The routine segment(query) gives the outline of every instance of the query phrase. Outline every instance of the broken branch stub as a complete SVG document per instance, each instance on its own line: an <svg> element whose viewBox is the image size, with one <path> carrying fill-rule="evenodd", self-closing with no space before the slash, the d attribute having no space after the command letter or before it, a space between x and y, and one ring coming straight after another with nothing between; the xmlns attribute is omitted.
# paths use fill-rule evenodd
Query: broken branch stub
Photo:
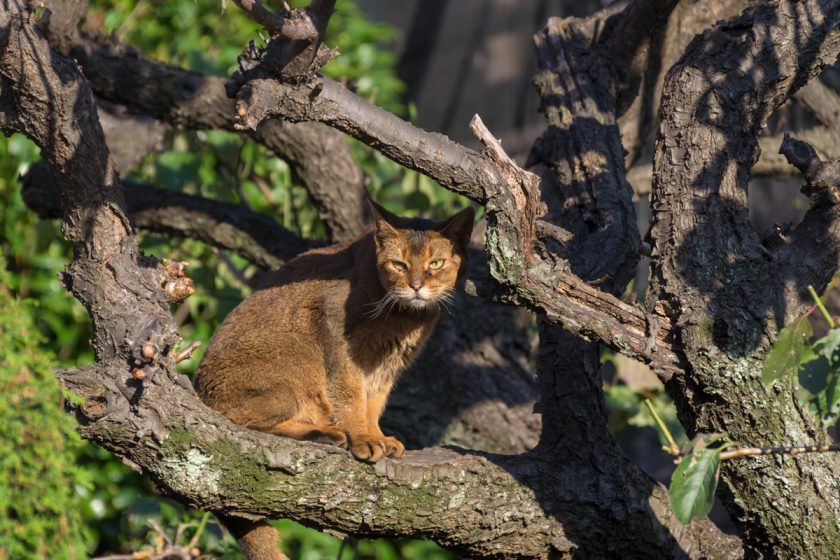
<svg viewBox="0 0 840 560"><path fill-rule="evenodd" d="M497 166L500 182L486 205L488 221L487 247L491 257L491 269L496 279L503 283L517 283L525 276L527 268L535 261L534 248L538 219L545 211L540 199L539 185L540 181L538 176L522 169L505 153L499 140L492 135L479 116L475 115L469 124L471 130L484 147L484 155Z"/></svg>

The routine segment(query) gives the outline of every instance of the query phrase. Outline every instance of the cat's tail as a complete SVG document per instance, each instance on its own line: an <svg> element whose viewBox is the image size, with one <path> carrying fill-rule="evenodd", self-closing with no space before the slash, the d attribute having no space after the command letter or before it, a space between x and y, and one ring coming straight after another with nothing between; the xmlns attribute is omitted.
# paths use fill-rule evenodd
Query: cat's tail
<svg viewBox="0 0 840 560"><path fill-rule="evenodd" d="M263 521L253 521L227 515L217 514L218 518L227 528L238 542L240 548L247 560L290 560L287 556L279 550L280 534L276 529Z"/></svg>

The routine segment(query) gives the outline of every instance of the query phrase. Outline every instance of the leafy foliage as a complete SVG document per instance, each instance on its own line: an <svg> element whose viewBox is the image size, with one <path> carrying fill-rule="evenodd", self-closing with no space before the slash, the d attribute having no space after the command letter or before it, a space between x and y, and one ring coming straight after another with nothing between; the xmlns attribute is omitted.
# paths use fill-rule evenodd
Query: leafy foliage
<svg viewBox="0 0 840 560"><path fill-rule="evenodd" d="M828 428L836 422L840 408L840 330L818 300L817 305L823 312L831 328L823 337L813 340L813 330L808 314L802 316L780 331L776 341L765 357L761 378L767 384L797 380L797 397L820 421L823 428ZM701 435L696 438L689 453L685 454L673 475L669 491L671 504L677 518L683 523L688 523L692 518L706 516L711 510L717 485L722 450L733 443L727 442L712 449L708 444L727 440L725 435Z"/></svg>
<svg viewBox="0 0 840 560"><path fill-rule="evenodd" d="M827 429L837 422L840 411L840 334L840 327L835 327L831 318L827 316L831 327L823 337L813 340L813 330L807 313L781 330L775 343L765 359L763 370L763 378L767 385L775 381L796 379L797 383L797 397L819 420L822 427Z"/></svg>
<svg viewBox="0 0 840 560"><path fill-rule="evenodd" d="M5 285L10 279L4 260L0 257L0 347L4 356L0 360L0 455L0 559L47 558L86 558L91 540L90 534L85 531L84 520L77 503L75 487L89 484L88 474L76 465L76 456L82 443L74 428L73 419L61 412L62 392L52 372L53 357L38 347L42 339L31 319L35 313L32 302L13 298Z"/></svg>

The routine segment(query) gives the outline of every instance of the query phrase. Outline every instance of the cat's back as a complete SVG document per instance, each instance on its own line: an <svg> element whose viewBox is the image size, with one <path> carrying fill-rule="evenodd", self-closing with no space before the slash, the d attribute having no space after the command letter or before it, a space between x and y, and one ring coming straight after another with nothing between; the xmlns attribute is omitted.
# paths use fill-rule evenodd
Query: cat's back
<svg viewBox="0 0 840 560"><path fill-rule="evenodd" d="M261 348L266 344L275 344L281 333L317 334L326 316L334 323L343 321L346 300L350 297L351 285L360 266L371 266L358 261L365 259L365 243L373 243L369 235L350 243L314 249L300 255L277 270L265 274L255 287L255 292L238 305L221 324L210 343L207 354L212 358L216 348L240 347L244 350Z"/></svg>

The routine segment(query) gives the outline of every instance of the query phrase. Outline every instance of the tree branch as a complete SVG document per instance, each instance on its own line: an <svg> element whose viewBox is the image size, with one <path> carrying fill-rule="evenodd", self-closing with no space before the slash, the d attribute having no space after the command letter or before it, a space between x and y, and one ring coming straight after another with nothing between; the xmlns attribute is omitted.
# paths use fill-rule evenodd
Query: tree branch
<svg viewBox="0 0 840 560"><path fill-rule="evenodd" d="M293 40L310 40L315 39L320 35L313 22L308 18L303 10L291 10L282 16L265 8L260 0L233 0L235 4L248 14L250 18L262 25L273 34L280 35Z"/></svg>
<svg viewBox="0 0 840 560"><path fill-rule="evenodd" d="M198 507L262 515L284 515L364 535L424 535L475 554L515 554L543 558L548 547L568 546L559 523L541 510L530 489L517 482L516 475L529 476L513 463L495 466L487 458L437 450L419 454L416 461L382 461L375 469L351 459L346 451L261 434L235 426L200 403L189 384L175 373L170 351L178 339L158 282L165 275L138 255L131 229L124 215L120 184L98 123L90 90L72 62L50 53L45 41L28 22L31 15L20 5L13 14L0 12L0 73L3 95L0 101L2 130L27 132L40 145L53 173L62 176L59 186L65 218L65 231L76 250L66 278L93 318L97 366L61 373L65 384L83 398L75 405L82 432L143 468L165 490ZM484 524L491 515L497 525L489 540L473 529ZM145 367L141 383L130 377L128 365ZM332 477L342 477L341 491L336 495ZM198 468L200 476L189 474Z"/></svg>
<svg viewBox="0 0 840 560"><path fill-rule="evenodd" d="M629 109L619 119L622 142L627 153L626 166L646 165L652 156L652 132L655 130L665 72L683 55L686 47L693 38L719 21L729 19L742 12L749 2L745 0L695 0L690 2L679 2L672 10L664 34L652 34L651 40L648 46L647 64L642 77L642 90ZM649 179L643 192L636 190L637 195L648 194L650 189ZM639 189L639 182L631 180L634 189ZM611 50L614 56L620 55L619 50ZM642 22L643 27L648 23Z"/></svg>
<svg viewBox="0 0 840 560"><path fill-rule="evenodd" d="M176 191L165 190L130 181L124 181L127 215L134 226L153 233L197 239L217 247L231 250L266 270L275 269L283 262L310 248L310 244L285 228L269 217L234 204L212 200ZM23 176L23 197L28 206L43 218L60 218L59 189L45 165L36 163Z"/></svg>
<svg viewBox="0 0 840 560"><path fill-rule="evenodd" d="M821 287L826 286L840 265L840 161L823 161L808 143L786 135L779 150L791 164L800 170L806 181L801 191L809 197L810 208L791 236L791 242L781 250L779 256L787 270L786 276L792 280L790 289L785 296L791 309L803 306L803 287L811 285Z"/></svg>
<svg viewBox="0 0 840 560"><path fill-rule="evenodd" d="M261 120L275 114L296 122L314 120L328 124L364 142L400 164L428 175L449 189L488 207L488 214L504 217L507 226L515 230L505 238L510 244L494 253L506 255L504 262L494 259L491 265L496 280L506 283L511 292L505 297L547 312L551 320L561 322L570 333L603 342L632 357L650 362L663 373L678 366L678 359L668 334L670 324L663 322L652 346L646 333L647 313L640 308L630 317L610 311L627 306L612 296L604 295L597 309L588 309L584 301L577 298L578 289L585 290L587 284L561 267L547 272L545 263L524 261L519 257L532 253L527 241L531 227L519 230L521 219L512 200L503 203L500 198L508 196L507 181L498 167L489 157L463 147L440 134L426 132L364 100L328 78L318 77L305 82L285 83L270 79L255 79L243 87L238 94L239 117L251 126L256 126ZM554 289L559 283L574 287L568 296ZM534 277L530 283L521 281L527 271L523 268L534 267ZM494 241L502 239L497 231L487 238ZM522 240L515 238L520 231L526 234ZM658 317L653 323L663 321Z"/></svg>
<svg viewBox="0 0 840 560"><path fill-rule="evenodd" d="M119 43L116 39L88 36L58 17L52 17L47 30L51 45L59 52L76 59L99 97L125 106L132 112L147 115L177 127L192 129L213 129L234 130L235 105L225 92L225 78L204 75L152 60L133 48ZM331 238L337 241L346 241L355 237L366 227L365 201L367 196L363 174L353 160L343 135L324 126L307 123L297 125L277 120L268 120L248 135L287 162L315 202ZM50 5L51 10L60 9L59 14L79 9L75 0L58 0Z"/></svg>
<svg viewBox="0 0 840 560"><path fill-rule="evenodd" d="M531 152L531 161L538 161L554 172L543 185L543 193L549 205L549 220L575 234L562 247L573 273L596 282L602 291L586 286L587 293L594 297L622 293L636 266L638 241L630 190L623 176L624 159L615 115L632 101L638 90L639 73L650 53L648 40L659 33L673 4L640 1L632 3L620 12L615 4L585 19L553 17L535 38L539 67L535 80L549 128ZM538 450L554 457L556 464L599 471L601 483L612 489L608 501L621 504L638 489L654 482L622 453L608 429L599 364L600 346L572 337L544 319L540 323L540 347L537 369L543 427ZM654 544L660 524L672 527L669 519L672 514L664 490L654 484L648 512L639 512L629 523L640 527L625 546L635 554L647 557L670 554L668 544ZM697 527L675 536L686 555L695 555L694 546L702 539L719 540L722 536L711 531L703 536ZM598 517L598 528L611 535L621 534L627 523L607 514ZM582 556L610 556L590 542L579 549ZM647 333L652 347L658 325L651 324ZM738 554L739 547L733 544L732 555ZM622 69L634 61L637 68Z"/></svg>
<svg viewBox="0 0 840 560"><path fill-rule="evenodd" d="M620 78L615 81L617 88L615 118L626 112L638 94L640 84L653 56L658 54L652 51L652 46L661 42L670 15L679 2L675 0L636 0L629 3L623 11L614 28L604 34L604 48L610 56L606 59Z"/></svg>

